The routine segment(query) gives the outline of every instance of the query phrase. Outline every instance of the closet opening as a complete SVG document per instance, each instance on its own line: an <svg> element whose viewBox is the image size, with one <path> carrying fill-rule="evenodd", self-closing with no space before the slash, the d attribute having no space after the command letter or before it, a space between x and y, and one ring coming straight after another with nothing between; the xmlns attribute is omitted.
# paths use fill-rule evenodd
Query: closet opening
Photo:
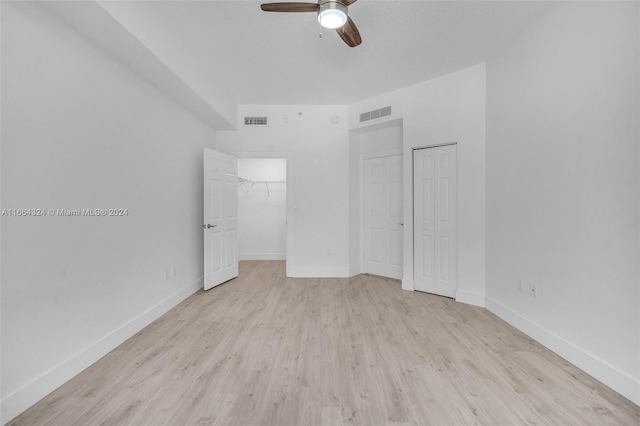
<svg viewBox="0 0 640 426"><path fill-rule="evenodd" d="M239 157L238 164L238 260L287 260L288 237L290 233L288 229L289 216L288 199L288 158L277 158Z"/></svg>

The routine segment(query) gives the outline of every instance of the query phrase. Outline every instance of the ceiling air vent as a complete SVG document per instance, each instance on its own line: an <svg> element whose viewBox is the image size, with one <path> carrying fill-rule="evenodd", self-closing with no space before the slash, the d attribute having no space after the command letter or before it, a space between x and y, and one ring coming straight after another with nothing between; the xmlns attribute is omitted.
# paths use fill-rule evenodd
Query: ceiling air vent
<svg viewBox="0 0 640 426"><path fill-rule="evenodd" d="M267 124L267 117L265 116L248 116L250 117L245 116L244 119L244 125L249 126L266 126Z"/></svg>
<svg viewBox="0 0 640 426"><path fill-rule="evenodd" d="M379 109L374 110L360 114L360 122L363 122L380 118L391 115L391 106L387 106Z"/></svg>

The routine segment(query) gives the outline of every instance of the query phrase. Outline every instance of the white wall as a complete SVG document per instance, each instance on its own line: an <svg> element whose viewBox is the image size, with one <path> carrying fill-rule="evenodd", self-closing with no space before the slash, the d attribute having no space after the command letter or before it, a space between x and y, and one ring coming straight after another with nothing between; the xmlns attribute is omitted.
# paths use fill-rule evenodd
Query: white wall
<svg viewBox="0 0 640 426"><path fill-rule="evenodd" d="M392 116L379 121L392 121L402 119L402 131L404 162L404 209L405 215L404 254L404 271L403 288L413 291L413 245L412 148L456 142L458 147L458 286L456 300L467 303L483 306L485 291L485 72L484 64L455 73L350 105L350 124L354 130L364 128L357 120L359 113L388 105L392 106Z"/></svg>
<svg viewBox="0 0 640 426"><path fill-rule="evenodd" d="M238 177L252 181L286 182L287 167L286 158L238 158Z"/></svg>
<svg viewBox="0 0 640 426"><path fill-rule="evenodd" d="M141 44L164 64L186 85L198 94L202 101L214 111L208 113L209 122L213 122L215 127L221 129L231 129L237 118L236 102L232 95L233 89L224 81L212 88L211 77L207 70L199 66L197 59L185 52L163 25L162 20L156 14L155 9L138 1L100 1L98 5L117 21L117 26L122 26L135 37L136 42ZM50 2L63 4L47 7L64 10L67 6L62 2ZM162 89L166 90L169 82L162 80ZM122 46L122 51L126 52L131 46ZM76 2L70 2L74 9L78 7ZM90 32L91 28L83 28L84 31ZM83 16L82 22L87 22L87 18ZM118 50L113 54L120 55ZM184 104L190 106L190 103Z"/></svg>
<svg viewBox="0 0 640 426"><path fill-rule="evenodd" d="M217 133L217 149L223 152L233 153L285 152L290 154L290 174L289 178L292 208L291 215L291 243L288 247L287 272L291 276L349 276L349 192L347 106L257 106L241 105L238 114L241 120L245 116L268 116L268 126L248 126L240 125L238 131L221 131ZM330 118L335 115L340 119L335 125Z"/></svg>
<svg viewBox="0 0 640 426"><path fill-rule="evenodd" d="M240 182L238 189L238 256L240 260L284 260L286 256L286 242L287 232L286 228L287 214L286 189L286 172L287 166L285 158L238 158L238 176L252 182Z"/></svg>
<svg viewBox="0 0 640 426"><path fill-rule="evenodd" d="M558 6L532 26L487 65L487 307L628 398L640 404L640 347L638 246L639 224L639 97L639 3L602 3L576 2ZM518 279L537 285L539 295L535 298L518 291Z"/></svg>
<svg viewBox="0 0 640 426"><path fill-rule="evenodd" d="M485 89L485 65L479 65L406 89L404 96L404 105L405 207L405 225L408 221L411 226L405 226L405 277L412 276L413 266L412 239L413 232L412 221L413 206L409 184L412 180L412 148L452 142L457 142L458 180L458 288L455 300L483 306L485 291L485 139L486 108Z"/></svg>
<svg viewBox="0 0 640 426"><path fill-rule="evenodd" d="M158 38L151 36L141 21L146 23L154 21L145 14L142 20L133 19L126 13L121 13L131 2L65 1L45 1L38 4L106 52L115 60L121 63L174 100L184 108L216 129L232 129L237 121L236 104L226 99L223 93L218 92L215 97L211 92L202 91L202 80L186 72L189 67L186 60L165 47L169 45L162 40L163 34Z"/></svg>
<svg viewBox="0 0 640 426"><path fill-rule="evenodd" d="M34 4L2 2L2 207L6 209L29 208L77 209L86 208L127 208L127 217L2 217L2 422L6 422L202 286L202 147L215 145L215 131L191 115ZM175 265L177 274L165 281L165 271Z"/></svg>
<svg viewBox="0 0 640 426"><path fill-rule="evenodd" d="M359 146L361 156L365 155L378 154L398 151L402 151L403 143L403 125L401 119L396 121L386 122L379 126L375 126L363 129L357 133L359 137Z"/></svg>

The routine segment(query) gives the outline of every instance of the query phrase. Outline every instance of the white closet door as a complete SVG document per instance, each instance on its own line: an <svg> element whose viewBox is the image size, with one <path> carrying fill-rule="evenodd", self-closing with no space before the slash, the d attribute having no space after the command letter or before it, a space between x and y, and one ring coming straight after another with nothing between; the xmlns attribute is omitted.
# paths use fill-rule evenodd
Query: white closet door
<svg viewBox="0 0 640 426"><path fill-rule="evenodd" d="M403 251L403 200L402 196L403 162L402 154L365 160L363 166L363 272L399 279L402 279Z"/></svg>
<svg viewBox="0 0 640 426"><path fill-rule="evenodd" d="M414 150L414 271L415 289L448 297L455 297L457 286L457 180L456 145L437 147Z"/></svg>

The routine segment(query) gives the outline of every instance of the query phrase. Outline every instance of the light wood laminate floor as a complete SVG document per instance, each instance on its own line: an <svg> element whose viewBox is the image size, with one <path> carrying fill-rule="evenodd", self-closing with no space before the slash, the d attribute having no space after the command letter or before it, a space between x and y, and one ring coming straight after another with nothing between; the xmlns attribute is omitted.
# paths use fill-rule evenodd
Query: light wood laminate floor
<svg viewBox="0 0 640 426"><path fill-rule="evenodd" d="M240 277L207 292L199 291L14 420L11 425L278 425L519 425L542 424L599 425L640 425L640 408L614 392L482 308L457 303L449 299L421 293L402 291L399 281L367 275L346 279L291 279L284 276L284 262L250 261L240 263Z"/></svg>

